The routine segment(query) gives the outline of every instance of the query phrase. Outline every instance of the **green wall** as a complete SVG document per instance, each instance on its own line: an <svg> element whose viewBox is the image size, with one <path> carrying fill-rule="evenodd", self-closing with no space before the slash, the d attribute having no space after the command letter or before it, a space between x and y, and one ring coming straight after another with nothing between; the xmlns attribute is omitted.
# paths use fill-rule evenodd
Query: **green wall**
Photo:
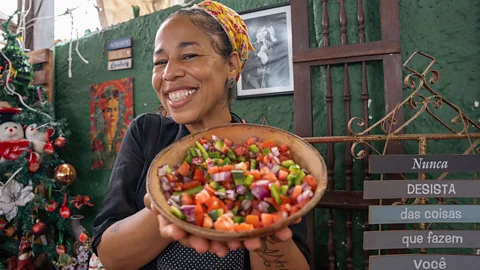
<svg viewBox="0 0 480 270"><path fill-rule="evenodd" d="M73 133L62 153L77 169L79 176L73 187L74 191L90 195L96 204L86 215L85 225L90 229L94 216L102 199L108 183L110 170L94 171L90 169L89 122L89 84L132 76L134 80L134 102L136 115L146 112L154 112L159 103L151 85L152 56L154 35L158 27L166 17L178 8L174 8L139 18L113 27L102 33L95 33L80 40L79 50L90 63L85 65L73 50L72 78L68 78L68 43L55 47L55 70L56 112L59 117L66 117ZM475 121L480 120L480 108L473 105L480 100L479 82L476 68L480 65L478 35L480 28L480 6L476 0L451 1L417 0L401 0L400 8L402 62L415 51L419 50L438 58L435 67L440 73L440 80L435 88L446 98L459 106ZM269 124L294 132L293 95L239 100L233 105L233 110L249 122L260 123L265 113ZM106 44L110 40L131 35L133 42L133 69L111 72L107 70ZM325 70L321 67L312 68L314 135L323 137L326 133L325 84ZM384 114L382 62L372 62L367 67L371 103L370 110L371 122L379 120ZM343 66L332 66L332 83L334 94L335 135L345 135L343 92ZM321 22L322 6L320 0L309 0L310 42L312 47L322 46L322 31ZM380 40L378 0L364 1L367 41ZM352 97L352 116L362 116L361 97L361 64L350 64L349 68ZM340 263L345 261L346 230L346 213L336 212L336 237L337 258ZM318 210L317 234L318 246L322 251L318 259L323 265L327 260L327 216L325 211ZM362 227L365 222L364 216L354 213L353 220L354 232L353 236L357 246L355 254L355 269L360 266L363 260L362 244ZM239 12L285 2L280 0L249 1L225 0L223 2ZM340 44L340 28L338 20L338 1L329 1L331 46ZM426 117L411 124L406 131L411 133L447 132ZM344 145L337 144L335 148L337 161L335 167L336 189L344 188ZM347 7L349 43L358 43L356 5ZM432 152L462 152L466 147L466 143L442 142L433 144ZM354 162L354 190L362 189L363 167L362 162ZM406 143L406 152L416 153L417 143ZM439 115L448 122L453 115L452 111L443 112ZM323 155L326 148L320 145L318 149ZM408 89L404 89L405 96L412 92ZM406 117L412 116L411 112L406 112ZM344 265L339 264L339 269L344 269Z"/></svg>

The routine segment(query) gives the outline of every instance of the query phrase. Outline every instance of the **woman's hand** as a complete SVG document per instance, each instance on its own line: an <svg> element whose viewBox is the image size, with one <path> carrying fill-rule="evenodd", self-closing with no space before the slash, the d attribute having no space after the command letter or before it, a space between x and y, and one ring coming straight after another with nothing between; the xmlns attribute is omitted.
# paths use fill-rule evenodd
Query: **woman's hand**
<svg viewBox="0 0 480 270"><path fill-rule="evenodd" d="M157 216L159 224L159 230L162 237L169 240L178 242L187 247L194 249L199 253L204 253L208 251L211 253L221 257L225 256L229 250L234 250L242 248L246 248L250 251L264 251L266 239L258 238L252 238L241 241L231 241L225 242L213 241L197 236L189 234L180 228L170 223L160 214L151 201L147 193L144 198L145 206L153 212ZM292 238L292 233L288 226L279 230L269 237L271 241L275 243L287 241ZM295 223L299 223L302 219L298 219Z"/></svg>

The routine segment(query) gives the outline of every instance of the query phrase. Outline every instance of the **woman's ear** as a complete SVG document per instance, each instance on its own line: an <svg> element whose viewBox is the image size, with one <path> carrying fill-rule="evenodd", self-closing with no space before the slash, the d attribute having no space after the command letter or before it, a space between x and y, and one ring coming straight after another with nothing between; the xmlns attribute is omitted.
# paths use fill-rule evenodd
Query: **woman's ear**
<svg viewBox="0 0 480 270"><path fill-rule="evenodd" d="M241 61L238 53L236 52L232 52L228 60L230 61L228 62L229 66L228 77L231 78L236 78L241 68Z"/></svg>

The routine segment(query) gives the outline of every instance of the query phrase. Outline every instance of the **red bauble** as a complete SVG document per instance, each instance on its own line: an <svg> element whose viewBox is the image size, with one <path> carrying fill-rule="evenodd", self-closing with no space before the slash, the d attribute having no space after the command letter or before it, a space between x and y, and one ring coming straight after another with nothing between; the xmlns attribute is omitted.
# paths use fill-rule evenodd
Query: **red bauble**
<svg viewBox="0 0 480 270"><path fill-rule="evenodd" d="M60 209L60 216L65 219L69 218L71 213L69 208L65 205L63 205Z"/></svg>
<svg viewBox="0 0 480 270"><path fill-rule="evenodd" d="M58 255L65 254L66 250L64 245L62 244L58 244L56 247L56 251Z"/></svg>
<svg viewBox="0 0 480 270"><path fill-rule="evenodd" d="M38 221L32 227L32 234L36 236L40 236L44 234L47 230L47 225L45 223Z"/></svg>
<svg viewBox="0 0 480 270"><path fill-rule="evenodd" d="M79 236L79 241L83 243L87 240L88 236L87 237L86 233L81 233Z"/></svg>
<svg viewBox="0 0 480 270"><path fill-rule="evenodd" d="M54 212L57 208L58 205L56 201L48 201L46 202L44 207L46 211L50 212Z"/></svg>
<svg viewBox="0 0 480 270"><path fill-rule="evenodd" d="M60 148L64 147L66 143L66 139L64 137L60 136L61 137L56 138L54 142L55 147Z"/></svg>

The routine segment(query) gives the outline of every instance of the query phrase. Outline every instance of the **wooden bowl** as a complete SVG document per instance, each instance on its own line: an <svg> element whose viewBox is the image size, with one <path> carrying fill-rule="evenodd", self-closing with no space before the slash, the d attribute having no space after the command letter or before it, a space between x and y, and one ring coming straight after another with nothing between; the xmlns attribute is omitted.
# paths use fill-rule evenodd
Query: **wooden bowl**
<svg viewBox="0 0 480 270"><path fill-rule="evenodd" d="M195 134L191 134L179 140L167 147L157 155L150 165L147 177L147 191L153 203L163 217L173 224L181 228L191 234L212 240L221 241L242 240L253 237L262 237L273 234L277 230L291 224L296 220L312 210L324 194L327 184L327 174L325 162L316 149L311 145L298 136L280 129L268 126L252 124L229 124L208 129L203 132ZM265 228L258 228L250 231L236 232L219 231L200 227L181 220L174 216L170 211L170 206L164 196L162 191L160 179L158 175L158 167L167 163L173 166L177 164L184 159L189 146L194 146L196 141L203 137L210 140L213 135L229 139L235 144L242 144L249 138L257 136L261 142L269 139L273 139L279 143L288 145L291 153L292 159L303 168L307 169L317 182L317 187L311 200L297 212L281 222L272 225Z"/></svg>

